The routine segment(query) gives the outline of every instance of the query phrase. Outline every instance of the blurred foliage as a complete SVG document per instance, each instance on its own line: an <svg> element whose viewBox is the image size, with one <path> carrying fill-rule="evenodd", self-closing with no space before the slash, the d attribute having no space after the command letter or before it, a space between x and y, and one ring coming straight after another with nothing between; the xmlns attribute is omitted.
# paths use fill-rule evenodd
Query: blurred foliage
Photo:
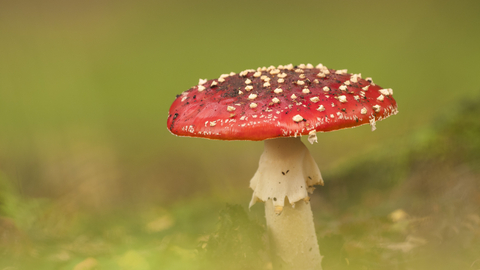
<svg viewBox="0 0 480 270"><path fill-rule="evenodd" d="M105 211L126 205L148 202L162 205L194 195L209 193L220 196L244 186L258 162L251 157L260 152L260 143L244 142L215 142L174 137L164 128L168 110L175 96L196 84L199 78L213 78L228 72L279 64L322 63L334 69L348 68L352 73L360 73L384 87L393 88L401 113L377 124L379 128L373 133L366 127L340 132L322 134L322 151L311 151L323 170L373 146L387 137L403 137L422 126L451 102L471 93L476 81L480 59L480 36L471 33L478 33L480 28L480 2L473 0L445 1L390 1L374 0L362 2L352 0L340 1L236 1L152 0L127 1L100 0L96 1L22 0L0 2L0 168L24 195L35 197L44 197L63 200L72 206L72 210Z"/></svg>
<svg viewBox="0 0 480 270"><path fill-rule="evenodd" d="M200 243L201 247L204 253L203 255L207 261L208 269L261 269L268 265L267 242L265 231L265 227L250 219L245 211L240 205L228 205L220 211L216 232L205 241ZM216 267L212 268L211 262L215 262Z"/></svg>

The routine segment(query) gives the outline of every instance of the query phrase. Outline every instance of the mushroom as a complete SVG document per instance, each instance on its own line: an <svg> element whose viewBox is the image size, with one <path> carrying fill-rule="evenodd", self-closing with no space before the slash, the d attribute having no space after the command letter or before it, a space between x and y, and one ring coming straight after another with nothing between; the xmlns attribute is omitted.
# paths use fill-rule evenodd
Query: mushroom
<svg viewBox="0 0 480 270"><path fill-rule="evenodd" d="M200 80L199 84L177 96L170 109L167 124L171 133L179 136L198 137L221 140L241 140L264 141L264 151L261 156L258 169L251 180L250 185L254 192L249 207L260 201L264 202L267 227L271 245L274 266L284 269L321 269L321 260L309 198L316 185L323 185L323 180L319 169L309 151L299 138L303 135L308 135L308 141L312 143L317 141L316 132L326 132L369 124L374 131L376 122L397 113L397 106L391 89L383 89L369 80L362 79L359 75L348 74L346 70L337 70L329 69L320 64L315 67L309 64L296 66L290 65L245 70L237 74L222 75L219 79L207 80ZM248 86L249 95L244 95L239 93Z"/></svg>

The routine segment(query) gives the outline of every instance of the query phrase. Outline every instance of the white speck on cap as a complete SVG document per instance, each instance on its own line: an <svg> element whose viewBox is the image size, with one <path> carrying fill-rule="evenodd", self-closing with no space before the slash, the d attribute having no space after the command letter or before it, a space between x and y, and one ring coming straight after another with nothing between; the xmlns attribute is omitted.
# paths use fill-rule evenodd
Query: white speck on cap
<svg viewBox="0 0 480 270"><path fill-rule="evenodd" d="M373 83L373 79L371 77L367 77L365 80L371 83Z"/></svg>
<svg viewBox="0 0 480 270"><path fill-rule="evenodd" d="M279 78L277 82L280 83L284 83L284 79L282 78L280 78L280 80Z"/></svg>
<svg viewBox="0 0 480 270"><path fill-rule="evenodd" d="M221 76L218 80L218 82L223 82L226 80L222 77Z"/></svg>
<svg viewBox="0 0 480 270"><path fill-rule="evenodd" d="M301 74L300 73L299 78L304 79L306 78L305 74Z"/></svg>
<svg viewBox="0 0 480 270"><path fill-rule="evenodd" d="M323 87L322 90L326 92L330 91L330 88L327 86Z"/></svg>
<svg viewBox="0 0 480 270"><path fill-rule="evenodd" d="M320 101L319 97L313 97L309 99L314 103L316 103Z"/></svg>
<svg viewBox="0 0 480 270"><path fill-rule="evenodd" d="M245 70L239 73L239 75L243 77L247 75L248 74L248 70Z"/></svg>
<svg viewBox="0 0 480 270"><path fill-rule="evenodd" d="M391 89L380 89L379 92L384 95L387 96L393 94L393 90Z"/></svg>
<svg viewBox="0 0 480 270"><path fill-rule="evenodd" d="M198 91L200 92L205 90L206 89L203 85L199 85L198 87Z"/></svg>
<svg viewBox="0 0 480 270"><path fill-rule="evenodd" d="M338 97L338 100L343 103L347 102L347 97L344 95L342 95Z"/></svg>
<svg viewBox="0 0 480 270"><path fill-rule="evenodd" d="M330 117L333 118L334 118L334 114L330 114Z"/></svg>
<svg viewBox="0 0 480 270"><path fill-rule="evenodd" d="M216 121L211 121L210 124L211 128L212 127L216 126Z"/></svg>
<svg viewBox="0 0 480 270"><path fill-rule="evenodd" d="M278 74L277 77L282 78L288 77L287 76L287 74L285 73L280 73L282 74Z"/></svg>
<svg viewBox="0 0 480 270"><path fill-rule="evenodd" d="M326 77L325 73L321 72L319 73L315 76L322 78Z"/></svg>
<svg viewBox="0 0 480 270"><path fill-rule="evenodd" d="M207 82L209 80L205 79L199 79L199 83L197 84L201 85Z"/></svg>
<svg viewBox="0 0 480 270"><path fill-rule="evenodd" d="M217 81L213 81L210 86L211 87L218 85Z"/></svg>
<svg viewBox="0 0 480 270"><path fill-rule="evenodd" d="M318 79L314 79L314 81L313 82L318 84L319 83Z"/></svg>
<svg viewBox="0 0 480 270"><path fill-rule="evenodd" d="M306 83L304 81L298 80L297 79L297 83L296 81L297 85L303 85Z"/></svg>
<svg viewBox="0 0 480 270"><path fill-rule="evenodd" d="M275 98L272 99L272 102L274 103L278 103L281 101L279 99L275 97Z"/></svg>
<svg viewBox="0 0 480 270"><path fill-rule="evenodd" d="M378 98L377 96L377 100L379 101L383 101L385 97L385 96L381 94Z"/></svg>
<svg viewBox="0 0 480 270"><path fill-rule="evenodd" d="M256 108L258 105L255 103L251 103L250 106L250 108Z"/></svg>
<svg viewBox="0 0 480 270"><path fill-rule="evenodd" d="M188 97L187 96L183 96L181 100L181 102L184 102Z"/></svg>
<svg viewBox="0 0 480 270"><path fill-rule="evenodd" d="M297 73L304 73L304 70L299 68L294 71Z"/></svg>
<svg viewBox="0 0 480 270"><path fill-rule="evenodd" d="M300 115L298 114L296 115L292 118L295 122L298 122L303 121L304 118Z"/></svg>
<svg viewBox="0 0 480 270"><path fill-rule="evenodd" d="M237 74L234 72L232 72L228 75L233 76Z"/></svg>
<svg viewBox="0 0 480 270"><path fill-rule="evenodd" d="M246 91L251 91L253 88L253 86L249 85L248 84L245 88Z"/></svg>
<svg viewBox="0 0 480 270"><path fill-rule="evenodd" d="M310 69L314 68L312 64L311 63L307 63L306 68Z"/></svg>
<svg viewBox="0 0 480 270"><path fill-rule="evenodd" d="M340 90L345 91L347 90L347 86L345 85L341 85L339 88Z"/></svg>
<svg viewBox="0 0 480 270"><path fill-rule="evenodd" d="M361 110L361 114L363 114L363 115L367 113L367 109L366 108L362 108Z"/></svg>
<svg viewBox="0 0 480 270"><path fill-rule="evenodd" d="M306 94L310 93L310 90L308 88L304 88L302 91L302 93Z"/></svg>
<svg viewBox="0 0 480 270"><path fill-rule="evenodd" d="M270 83L268 81L264 83L263 86L264 87L269 87L270 85Z"/></svg>
<svg viewBox="0 0 480 270"><path fill-rule="evenodd" d="M357 102L360 98L358 95L355 95L354 98Z"/></svg>
<svg viewBox="0 0 480 270"><path fill-rule="evenodd" d="M317 109L317 111L321 112L326 110L325 109L324 105L320 105Z"/></svg>
<svg viewBox="0 0 480 270"><path fill-rule="evenodd" d="M366 85L368 86L362 87L362 90L367 91L368 91L368 89L370 85Z"/></svg>
<svg viewBox="0 0 480 270"><path fill-rule="evenodd" d="M284 91L280 88L276 88L274 91L274 93L278 94L283 92Z"/></svg>
<svg viewBox="0 0 480 270"><path fill-rule="evenodd" d="M347 69L343 69L341 70L337 70L336 69L335 74L346 74L348 72Z"/></svg>
<svg viewBox="0 0 480 270"><path fill-rule="evenodd" d="M361 74L353 74L350 79L351 81L355 83L358 82L358 79L361 78Z"/></svg>
<svg viewBox="0 0 480 270"><path fill-rule="evenodd" d="M270 71L271 76L272 75L279 74L280 72L280 70L278 69L274 69Z"/></svg>
<svg viewBox="0 0 480 270"><path fill-rule="evenodd" d="M365 92L364 91L360 91L360 95L363 97L365 97Z"/></svg>
<svg viewBox="0 0 480 270"><path fill-rule="evenodd" d="M258 71L254 73L253 76L256 77L260 77L262 73L261 71Z"/></svg>
<svg viewBox="0 0 480 270"><path fill-rule="evenodd" d="M240 90L238 93L240 95L244 93Z"/></svg>
<svg viewBox="0 0 480 270"><path fill-rule="evenodd" d="M289 70L293 70L294 66L293 68L293 64L289 63L291 64L286 65L285 68Z"/></svg>
<svg viewBox="0 0 480 270"><path fill-rule="evenodd" d="M371 129L372 131L376 130L376 124L375 117L373 117L369 119L370 125L371 125Z"/></svg>
<svg viewBox="0 0 480 270"><path fill-rule="evenodd" d="M351 84L350 80L347 80L342 84L347 85L351 85Z"/></svg>
<svg viewBox="0 0 480 270"><path fill-rule="evenodd" d="M253 82L251 80L247 78L245 81L245 84L250 84Z"/></svg>
<svg viewBox="0 0 480 270"><path fill-rule="evenodd" d="M312 145L314 142L318 142L316 134L316 130L315 129L311 131L310 131L308 135L308 140Z"/></svg>
<svg viewBox="0 0 480 270"><path fill-rule="evenodd" d="M381 107L380 105L375 105L371 107L373 108L375 112L379 112Z"/></svg>
<svg viewBox="0 0 480 270"><path fill-rule="evenodd" d="M235 110L236 110L236 108L232 106L227 106L227 111L231 112Z"/></svg>
<svg viewBox="0 0 480 270"><path fill-rule="evenodd" d="M291 97L291 99L296 99L298 97L294 94L292 94Z"/></svg>
<svg viewBox="0 0 480 270"><path fill-rule="evenodd" d="M305 69L306 65L305 67L305 64L301 63L303 64L299 64L298 67L302 69Z"/></svg>
<svg viewBox="0 0 480 270"><path fill-rule="evenodd" d="M253 100L258 96L255 94L250 94L248 97L249 100Z"/></svg>
<svg viewBox="0 0 480 270"><path fill-rule="evenodd" d="M316 67L317 69L321 69L324 68L323 64L319 63Z"/></svg>

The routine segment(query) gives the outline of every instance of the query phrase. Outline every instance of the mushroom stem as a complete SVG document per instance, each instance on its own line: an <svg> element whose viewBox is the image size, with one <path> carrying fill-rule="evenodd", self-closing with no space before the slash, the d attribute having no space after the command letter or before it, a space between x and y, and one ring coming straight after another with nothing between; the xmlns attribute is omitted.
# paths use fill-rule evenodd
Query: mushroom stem
<svg viewBox="0 0 480 270"><path fill-rule="evenodd" d="M275 208L271 202L265 202L265 211L269 240L271 248L272 263L275 269L284 269L321 270L321 263L322 257L320 253L314 226L312 213L310 203L306 202L299 202L293 207L287 202L281 215L275 214Z"/></svg>
<svg viewBox="0 0 480 270"><path fill-rule="evenodd" d="M254 190L250 206L259 201L265 201L265 211L274 264L280 269L321 269L321 257L318 246L308 194L313 192L314 185L324 185L319 169L307 148L299 138L277 138L265 141L264 151L261 156L258 169L250 183L250 187Z"/></svg>

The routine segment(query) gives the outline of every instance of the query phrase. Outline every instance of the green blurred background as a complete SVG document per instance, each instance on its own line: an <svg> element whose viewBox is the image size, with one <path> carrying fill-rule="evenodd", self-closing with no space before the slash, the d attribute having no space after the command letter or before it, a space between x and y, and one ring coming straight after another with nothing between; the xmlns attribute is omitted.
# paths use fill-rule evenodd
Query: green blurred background
<svg viewBox="0 0 480 270"><path fill-rule="evenodd" d="M263 147L261 142L227 142L175 137L165 128L168 110L176 95L197 84L199 78L216 78L221 74L270 65L312 63L373 77L375 83L393 90L401 113L377 124L375 133L368 126L320 135L318 144L308 146L324 175L326 187L317 189L312 199L321 249L326 256L324 269L456 269L450 267L480 268L480 196L477 149L480 132L469 125L454 126L460 118L478 127L480 119L479 104L480 44L480 2L475 0L449 1L191 1L106 1L12 1L0 0L0 269L213 269L223 265L210 240L222 226L222 217L234 218L247 207L251 194L247 183L255 171ZM445 226L455 234L468 233L465 241L454 245L439 255L440 236L429 238L428 232ZM470 184L458 187L460 204L449 210L442 208L442 197L430 195L452 190L444 184L470 179ZM255 205L242 222L262 227L262 205ZM268 270L271 265L265 256L257 256L255 267ZM432 211L439 214L439 220L426 226L412 225L423 218L433 220ZM237 245L223 257L241 261L234 251ZM455 227L448 224L460 218L468 220ZM240 208L225 207L225 203L238 204ZM435 186L442 177L444 190ZM362 236L378 234L373 240ZM452 265L433 259L440 257ZM459 218L458 209L466 210Z"/></svg>

